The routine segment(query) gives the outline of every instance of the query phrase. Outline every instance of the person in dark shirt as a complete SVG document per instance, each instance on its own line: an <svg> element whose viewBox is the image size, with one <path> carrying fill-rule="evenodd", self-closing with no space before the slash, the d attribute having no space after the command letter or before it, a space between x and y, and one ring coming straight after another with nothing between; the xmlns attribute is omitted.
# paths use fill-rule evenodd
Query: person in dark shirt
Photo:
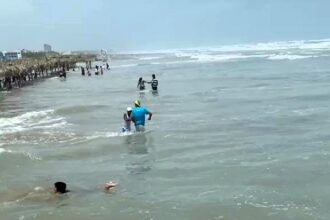
<svg viewBox="0 0 330 220"><path fill-rule="evenodd" d="M152 74L152 80L149 82L147 83L151 84L151 87L153 91L157 91L158 89L158 80L156 78L155 74Z"/></svg>

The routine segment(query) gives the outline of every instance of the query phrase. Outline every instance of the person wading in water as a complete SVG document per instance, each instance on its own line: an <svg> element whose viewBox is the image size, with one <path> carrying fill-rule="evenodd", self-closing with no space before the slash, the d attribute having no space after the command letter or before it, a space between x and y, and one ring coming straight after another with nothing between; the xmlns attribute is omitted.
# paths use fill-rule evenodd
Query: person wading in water
<svg viewBox="0 0 330 220"><path fill-rule="evenodd" d="M158 90L158 80L156 78L155 74L152 74L152 80L149 82L147 83L151 84L152 91L154 91L154 92Z"/></svg>
<svg viewBox="0 0 330 220"><path fill-rule="evenodd" d="M131 125L132 117L131 119L132 108L130 107L128 107L126 112L125 112L123 116L124 122L124 127L122 128L122 132L130 132L131 130Z"/></svg>
<svg viewBox="0 0 330 220"><path fill-rule="evenodd" d="M145 89L145 85L144 85L146 81L143 80L142 77L140 77L137 85L137 88L139 88L139 90L144 90Z"/></svg>

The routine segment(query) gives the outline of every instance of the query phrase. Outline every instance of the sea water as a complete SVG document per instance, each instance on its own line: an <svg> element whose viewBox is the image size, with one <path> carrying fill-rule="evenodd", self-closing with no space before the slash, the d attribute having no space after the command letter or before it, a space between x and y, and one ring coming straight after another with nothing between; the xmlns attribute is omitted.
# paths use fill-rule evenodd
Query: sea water
<svg viewBox="0 0 330 220"><path fill-rule="evenodd" d="M176 219L183 220L230 219L243 220L290 219L309 220L330 218L329 204L330 158L330 41L302 41L201 48L115 54L111 56L111 69L100 76L81 76L79 71L69 73L66 80L48 79L23 88L0 94L0 220L57 219L67 220L112 219ZM154 114L152 120L146 122L146 133L120 134L123 123L123 112L137 99ZM50 199L38 189L50 189L55 181L65 181L71 191L65 198ZM139 76L149 81L154 73L159 81L159 91L153 94L147 84L147 91L139 92L136 88ZM110 180L118 182L118 186L110 193L106 193L101 189L103 184Z"/></svg>

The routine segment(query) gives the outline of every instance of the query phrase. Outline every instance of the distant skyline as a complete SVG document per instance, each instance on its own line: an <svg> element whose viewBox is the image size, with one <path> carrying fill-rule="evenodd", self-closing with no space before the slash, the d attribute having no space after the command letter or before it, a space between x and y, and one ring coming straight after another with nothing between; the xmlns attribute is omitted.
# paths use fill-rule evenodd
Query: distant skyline
<svg viewBox="0 0 330 220"><path fill-rule="evenodd" d="M18 49L43 50L44 43L50 44L55 51L111 49L118 51L158 50L163 49L218 46L230 44L296 40L305 40L330 38L330 18L328 11L330 7L330 1L326 0L213 0L124 0L120 1L108 0L58 0L54 1L38 0L0 0L0 26L1 30L0 39L0 50L14 50Z"/></svg>

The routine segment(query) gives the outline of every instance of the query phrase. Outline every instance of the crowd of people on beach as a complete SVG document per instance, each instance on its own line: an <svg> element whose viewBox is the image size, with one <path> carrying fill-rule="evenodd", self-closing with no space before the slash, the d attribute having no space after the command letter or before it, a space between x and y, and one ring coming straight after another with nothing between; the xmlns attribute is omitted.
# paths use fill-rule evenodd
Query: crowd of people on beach
<svg viewBox="0 0 330 220"><path fill-rule="evenodd" d="M75 71L75 65L65 64L64 63L53 69L48 69L43 66L40 66L40 68L32 69L27 71L23 71L22 73L1 78L0 79L0 90L10 90L16 88L20 88L33 82L37 80L56 76L66 78L66 72L71 70Z"/></svg>
<svg viewBox="0 0 330 220"><path fill-rule="evenodd" d="M109 70L110 70L110 65L107 63L100 65L96 65L95 68L94 74L97 75L103 75L104 71L104 69ZM88 76L91 76L92 74L92 66L91 62L87 62L86 65L86 67L82 67L81 65L80 69L81 67L81 75L84 76L86 75L86 71Z"/></svg>

